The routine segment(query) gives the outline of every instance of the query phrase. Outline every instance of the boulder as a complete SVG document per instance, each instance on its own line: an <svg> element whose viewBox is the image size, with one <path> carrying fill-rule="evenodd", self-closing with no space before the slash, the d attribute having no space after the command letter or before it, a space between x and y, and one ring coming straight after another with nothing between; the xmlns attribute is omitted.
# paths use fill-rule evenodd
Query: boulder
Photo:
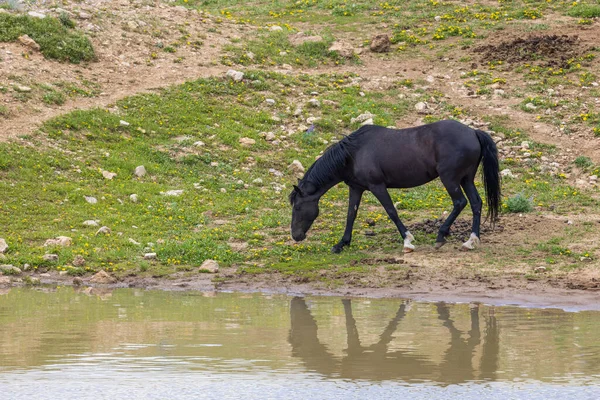
<svg viewBox="0 0 600 400"><path fill-rule="evenodd" d="M380 53L388 52L390 50L390 46L391 44L389 36L385 34L380 34L372 38L370 46L370 50L373 52Z"/></svg>
<svg viewBox="0 0 600 400"><path fill-rule="evenodd" d="M112 284L117 282L117 279L112 276L103 270L102 270L98 272L90 279L90 283L101 284Z"/></svg>
<svg viewBox="0 0 600 400"><path fill-rule="evenodd" d="M69 247L72 243L72 239L69 237L63 236L59 236L53 239L49 239L44 243L44 247L55 246Z"/></svg>
<svg viewBox="0 0 600 400"><path fill-rule="evenodd" d="M205 260L200 267L199 270L201 272L215 273L219 272L219 265L217 261L208 259L210 260Z"/></svg>
<svg viewBox="0 0 600 400"><path fill-rule="evenodd" d="M352 45L346 42L341 41L337 41L333 43L332 44L328 50L331 52L335 52L341 57L349 59L354 57L355 53L354 49Z"/></svg>
<svg viewBox="0 0 600 400"><path fill-rule="evenodd" d="M1 238L0 239L0 254L1 254L5 253L8 249L9 247L5 239Z"/></svg>
<svg viewBox="0 0 600 400"><path fill-rule="evenodd" d="M244 73L242 72L231 69L227 71L226 76L230 78L236 82L241 82L244 77Z"/></svg>
<svg viewBox="0 0 600 400"><path fill-rule="evenodd" d="M23 36L18 37L19 42L25 46L31 49L36 51L40 51L40 45L34 40L26 34L22 35Z"/></svg>
<svg viewBox="0 0 600 400"><path fill-rule="evenodd" d="M136 166L134 173L137 177L141 177L145 176L147 172L144 166L142 165L137 167Z"/></svg>
<svg viewBox="0 0 600 400"><path fill-rule="evenodd" d="M300 178L304 175L305 169L299 160L294 160L288 167L288 168L294 175L295 176Z"/></svg>
<svg viewBox="0 0 600 400"><path fill-rule="evenodd" d="M56 254L44 254L42 258L44 261L48 261L55 262L59 260L59 256Z"/></svg>

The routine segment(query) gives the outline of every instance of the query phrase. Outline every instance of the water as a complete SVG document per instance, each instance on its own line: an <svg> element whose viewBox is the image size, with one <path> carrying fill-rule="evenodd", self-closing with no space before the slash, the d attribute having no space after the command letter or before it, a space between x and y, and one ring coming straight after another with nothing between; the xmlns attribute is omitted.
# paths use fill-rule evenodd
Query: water
<svg viewBox="0 0 600 400"><path fill-rule="evenodd" d="M600 311L571 313L553 309L533 309L462 304L422 303L391 299L296 298L281 295L214 293L186 293L121 289L113 290L60 288L39 290L16 289L0 291L0 400L8 399L409 399L600 399Z"/></svg>

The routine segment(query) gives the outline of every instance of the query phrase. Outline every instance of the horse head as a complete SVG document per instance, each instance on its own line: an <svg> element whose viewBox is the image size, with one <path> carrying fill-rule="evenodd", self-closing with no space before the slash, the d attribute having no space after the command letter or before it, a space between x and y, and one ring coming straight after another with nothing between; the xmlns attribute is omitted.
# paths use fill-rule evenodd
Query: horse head
<svg viewBox="0 0 600 400"><path fill-rule="evenodd" d="M293 191L291 192L289 197L292 210L291 237L296 241L303 241L306 237L306 233L310 228L314 221L319 216L319 209L318 204L320 196L315 185L309 182L299 181L298 186L294 185Z"/></svg>

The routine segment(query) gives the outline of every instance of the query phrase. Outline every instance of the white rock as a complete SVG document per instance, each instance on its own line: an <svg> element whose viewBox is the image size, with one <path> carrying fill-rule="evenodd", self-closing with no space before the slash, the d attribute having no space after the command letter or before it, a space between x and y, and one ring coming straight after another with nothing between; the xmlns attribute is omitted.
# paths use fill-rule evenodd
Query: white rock
<svg viewBox="0 0 600 400"><path fill-rule="evenodd" d="M235 81L238 82L242 80L244 76L244 73L242 72L231 69L227 71L226 76L229 77Z"/></svg>
<svg viewBox="0 0 600 400"><path fill-rule="evenodd" d="M239 143L243 146L245 147L249 147L255 144L256 141L253 139L245 137L239 139Z"/></svg>
<svg viewBox="0 0 600 400"><path fill-rule="evenodd" d="M44 243L44 247L53 246L58 246L67 247L71 245L73 240L69 237L63 236L59 236L53 239L49 239Z"/></svg>
<svg viewBox="0 0 600 400"><path fill-rule="evenodd" d="M42 258L45 261L49 261L54 262L59 260L59 256L56 254L44 254Z"/></svg>
<svg viewBox="0 0 600 400"><path fill-rule="evenodd" d="M85 199L88 203L92 204L96 204L98 202L96 198L91 196L84 196Z"/></svg>
<svg viewBox="0 0 600 400"><path fill-rule="evenodd" d="M29 10L28 15L35 18L43 19L47 16L45 14L38 12L34 11L30 11Z"/></svg>
<svg viewBox="0 0 600 400"><path fill-rule="evenodd" d="M509 169L505 169L500 172L500 173L502 177L514 178L515 177L511 170Z"/></svg>
<svg viewBox="0 0 600 400"><path fill-rule="evenodd" d="M89 19L93 16L92 15L86 12L82 11L78 13L78 15L80 19Z"/></svg>
<svg viewBox="0 0 600 400"><path fill-rule="evenodd" d="M121 126L128 126L131 124L127 122L128 121L120 120L119 122Z"/></svg>
<svg viewBox="0 0 600 400"><path fill-rule="evenodd" d="M309 117L306 119L306 123L308 124L312 124L320 120L322 118L318 117Z"/></svg>
<svg viewBox="0 0 600 400"><path fill-rule="evenodd" d="M183 194L184 190L170 190L165 192L161 192L159 193L165 196L180 196Z"/></svg>
<svg viewBox="0 0 600 400"><path fill-rule="evenodd" d="M273 31L283 31L283 28L282 27L277 25L274 25L268 28L270 29L268 30Z"/></svg>
<svg viewBox="0 0 600 400"><path fill-rule="evenodd" d="M103 234L107 235L111 233L111 229L106 226L102 226L96 233L96 235Z"/></svg>
<svg viewBox="0 0 600 400"><path fill-rule="evenodd" d="M145 253L143 257L144 259L149 260L153 260L157 259L157 253Z"/></svg>
<svg viewBox="0 0 600 400"><path fill-rule="evenodd" d="M118 174L103 170L102 169L102 174L104 178L108 180L111 180Z"/></svg>
<svg viewBox="0 0 600 400"><path fill-rule="evenodd" d="M8 249L9 247L5 239L1 238L0 239L0 254L1 254L5 253Z"/></svg>
<svg viewBox="0 0 600 400"><path fill-rule="evenodd" d="M374 123L373 119L371 118L370 118L365 121L361 123L361 126L368 125L373 125Z"/></svg>
<svg viewBox="0 0 600 400"><path fill-rule="evenodd" d="M530 147L530 145L528 141L523 141L520 146L521 146L522 149L529 149Z"/></svg>
<svg viewBox="0 0 600 400"><path fill-rule="evenodd" d="M137 194L131 194L129 197L131 202L136 203L138 202L138 198Z"/></svg>
<svg viewBox="0 0 600 400"><path fill-rule="evenodd" d="M304 174L305 170L305 169L299 160L294 160L288 167L289 170L295 175L300 177Z"/></svg>
<svg viewBox="0 0 600 400"><path fill-rule="evenodd" d="M137 246L141 245L141 243L131 238L129 238L128 241L133 244Z"/></svg>
<svg viewBox="0 0 600 400"><path fill-rule="evenodd" d="M264 137L266 141L272 141L276 139L276 137L274 133L272 132L267 132Z"/></svg>
<svg viewBox="0 0 600 400"><path fill-rule="evenodd" d="M31 92L32 90L30 87L22 85L17 84L13 86L13 89L18 92L24 93Z"/></svg>
<svg viewBox="0 0 600 400"><path fill-rule="evenodd" d="M268 98L264 100L266 101L265 102L270 105L275 105L275 103L276 103L274 99Z"/></svg>
<svg viewBox="0 0 600 400"><path fill-rule="evenodd" d="M428 107L427 103L423 102L419 102L415 104L415 108L418 113L426 113L428 108Z"/></svg>
<svg viewBox="0 0 600 400"><path fill-rule="evenodd" d="M494 95L499 96L501 96L505 94L505 91L501 89L495 89L494 91Z"/></svg>
<svg viewBox="0 0 600 400"><path fill-rule="evenodd" d="M137 177L141 177L145 176L147 172L144 166L142 165L136 167L134 173Z"/></svg>
<svg viewBox="0 0 600 400"><path fill-rule="evenodd" d="M351 123L353 124L357 122L359 122L361 123L370 119L372 119L376 116L375 115L369 112L366 112L354 118L351 118Z"/></svg>
<svg viewBox="0 0 600 400"><path fill-rule="evenodd" d="M283 175L283 173L275 169L271 168L267 171L271 174L277 177L282 177Z"/></svg>
<svg viewBox="0 0 600 400"><path fill-rule="evenodd" d="M203 272L216 273L219 271L219 265L217 261L208 259L210 260L205 260L202 264L199 269L199 271Z"/></svg>
<svg viewBox="0 0 600 400"><path fill-rule="evenodd" d="M98 221L96 220L87 220L82 223L84 226L88 226L95 227L99 225Z"/></svg>
<svg viewBox="0 0 600 400"><path fill-rule="evenodd" d="M535 110L538 108L532 103L527 103L525 106L526 109L531 110Z"/></svg>
<svg viewBox="0 0 600 400"><path fill-rule="evenodd" d="M257 178L253 180L252 183L257 185L261 185L263 184L263 180L261 178Z"/></svg>
<svg viewBox="0 0 600 400"><path fill-rule="evenodd" d="M201 147L205 146L205 143L201 141L197 141L192 144L197 147Z"/></svg>
<svg viewBox="0 0 600 400"><path fill-rule="evenodd" d="M321 105L321 103L316 99L310 99L307 103L313 107L320 107Z"/></svg>

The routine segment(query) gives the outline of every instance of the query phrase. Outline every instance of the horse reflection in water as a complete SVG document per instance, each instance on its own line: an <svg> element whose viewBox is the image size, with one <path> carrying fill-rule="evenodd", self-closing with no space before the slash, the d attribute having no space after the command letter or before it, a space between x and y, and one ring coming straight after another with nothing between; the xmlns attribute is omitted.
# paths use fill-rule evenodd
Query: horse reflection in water
<svg viewBox="0 0 600 400"><path fill-rule="evenodd" d="M406 304L401 304L396 314L390 321L379 337L379 341L366 347L361 343L351 306L351 300L346 299L342 300L345 313L347 336L347 349L344 357L335 357L317 337L318 327L303 298L294 298L291 302L291 327L289 337L293 356L302 359L307 369L328 376L350 379L421 381L432 381L442 384L455 384L479 379L486 380L494 380L498 366L499 334L495 317L492 312L486 319L486 327L485 336L482 345L479 318L479 306L475 305L470 310L471 328L468 332L468 338L463 339L463 333L455 327L446 304L440 302L436 305L439 318L450 333L450 340L441 363L437 364L411 351L403 350L388 351L389 346L400 323L407 313ZM480 368L477 375L473 365L474 353L481 344Z"/></svg>

